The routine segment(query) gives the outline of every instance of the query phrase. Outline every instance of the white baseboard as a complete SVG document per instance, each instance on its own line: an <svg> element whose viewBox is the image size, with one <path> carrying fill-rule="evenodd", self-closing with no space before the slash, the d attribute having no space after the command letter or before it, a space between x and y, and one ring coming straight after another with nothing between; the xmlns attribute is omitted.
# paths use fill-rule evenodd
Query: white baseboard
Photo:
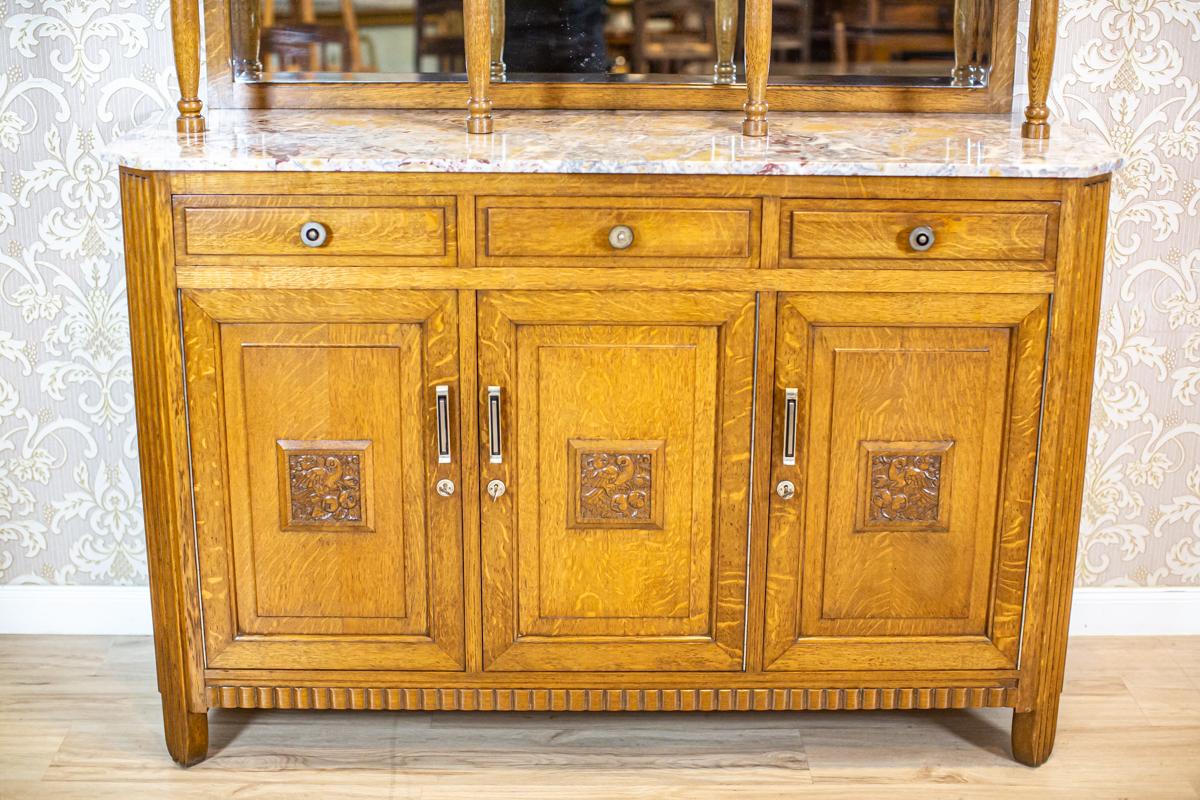
<svg viewBox="0 0 1200 800"><path fill-rule="evenodd" d="M1071 636L1097 635L1200 635L1200 587L1120 588L1086 587L1075 589L1070 626Z"/></svg>
<svg viewBox="0 0 1200 800"><path fill-rule="evenodd" d="M152 631L148 587L111 587L0 585L0 634L149 635ZM1089 588L1076 588L1071 619L1071 635L1200 635L1200 587L1146 588Z"/></svg>
<svg viewBox="0 0 1200 800"><path fill-rule="evenodd" d="M147 586L78 586L0 585L0 634L150 635L152 631L149 590Z"/></svg>

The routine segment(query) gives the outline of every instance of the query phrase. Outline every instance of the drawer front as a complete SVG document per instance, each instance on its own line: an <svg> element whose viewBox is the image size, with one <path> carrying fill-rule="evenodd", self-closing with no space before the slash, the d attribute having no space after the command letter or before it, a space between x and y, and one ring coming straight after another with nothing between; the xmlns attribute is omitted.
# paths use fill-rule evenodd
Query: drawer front
<svg viewBox="0 0 1200 800"><path fill-rule="evenodd" d="M692 266L700 268L757 267L759 254L760 202L756 199L588 197L480 197L477 202L478 262L481 266Z"/></svg>
<svg viewBox="0 0 1200 800"><path fill-rule="evenodd" d="M976 269L1052 269L1057 226L1058 203L1043 202L913 201L874 200L845 201L834 204L823 200L790 200L783 203L781 254L785 267L858 267Z"/></svg>
<svg viewBox="0 0 1200 800"><path fill-rule="evenodd" d="M339 197L179 196L174 203L178 263L230 264L245 265L251 256L254 264L297 262L344 265L376 265L447 266L455 264L453 197Z"/></svg>

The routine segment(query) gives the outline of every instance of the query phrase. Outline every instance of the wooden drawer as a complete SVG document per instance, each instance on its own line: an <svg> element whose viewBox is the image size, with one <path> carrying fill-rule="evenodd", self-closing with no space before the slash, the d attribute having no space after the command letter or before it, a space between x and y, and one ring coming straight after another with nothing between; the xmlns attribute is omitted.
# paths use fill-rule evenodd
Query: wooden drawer
<svg viewBox="0 0 1200 800"><path fill-rule="evenodd" d="M337 265L453 266L456 258L454 198L433 196L382 196L378 197L186 195L173 198L177 260L181 264L246 265L296 262ZM301 228L311 222L323 227L327 237L321 246L307 246L301 239Z"/></svg>
<svg viewBox="0 0 1200 800"><path fill-rule="evenodd" d="M760 200L733 198L619 197L478 197L477 202L477 263L481 266L682 266L703 268L758 267L761 212ZM627 227L633 241L624 249L613 244L609 236L618 225Z"/></svg>
<svg viewBox="0 0 1200 800"><path fill-rule="evenodd" d="M782 202L780 261L783 267L828 268L998 269L1053 270L1058 215L1058 203L1041 202L855 200L837 202L796 199ZM917 250L910 242L910 234L923 225L933 231L933 243L926 251Z"/></svg>

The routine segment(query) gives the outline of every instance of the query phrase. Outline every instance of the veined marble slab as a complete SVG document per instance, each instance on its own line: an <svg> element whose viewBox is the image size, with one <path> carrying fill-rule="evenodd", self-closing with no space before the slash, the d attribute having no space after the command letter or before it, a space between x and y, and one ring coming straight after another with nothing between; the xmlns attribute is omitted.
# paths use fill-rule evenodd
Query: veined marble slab
<svg viewBox="0 0 1200 800"><path fill-rule="evenodd" d="M771 113L771 135L762 140L740 135L740 114L734 112L558 111L497 111L493 135L467 135L462 111L392 110L208 110L208 131L201 141L189 142L176 136L174 111L121 137L107 148L108 156L124 166L141 170L304 171L765 175L1027 177L1032 178L1080 178L1109 173L1119 166L1122 158L1097 137L1058 123L1047 142L1021 139L1019 115L816 113Z"/></svg>

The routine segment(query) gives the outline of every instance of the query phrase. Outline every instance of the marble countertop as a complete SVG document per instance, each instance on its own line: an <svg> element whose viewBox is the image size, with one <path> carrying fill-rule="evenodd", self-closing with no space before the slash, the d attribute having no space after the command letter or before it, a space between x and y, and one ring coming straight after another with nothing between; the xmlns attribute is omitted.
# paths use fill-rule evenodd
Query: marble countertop
<svg viewBox="0 0 1200 800"><path fill-rule="evenodd" d="M173 112L125 134L107 148L107 156L123 166L142 170L303 171L890 176L1037 177L1083 178L1110 172L1120 166L1121 157L1096 136L1058 124L1047 142L1020 139L1020 117L1007 115L816 113L771 113L771 136L757 139L740 135L740 112L556 111L497 111L493 135L470 135L465 132L463 111L309 110L209 110L206 115L208 130L201 141L185 141L176 136Z"/></svg>

